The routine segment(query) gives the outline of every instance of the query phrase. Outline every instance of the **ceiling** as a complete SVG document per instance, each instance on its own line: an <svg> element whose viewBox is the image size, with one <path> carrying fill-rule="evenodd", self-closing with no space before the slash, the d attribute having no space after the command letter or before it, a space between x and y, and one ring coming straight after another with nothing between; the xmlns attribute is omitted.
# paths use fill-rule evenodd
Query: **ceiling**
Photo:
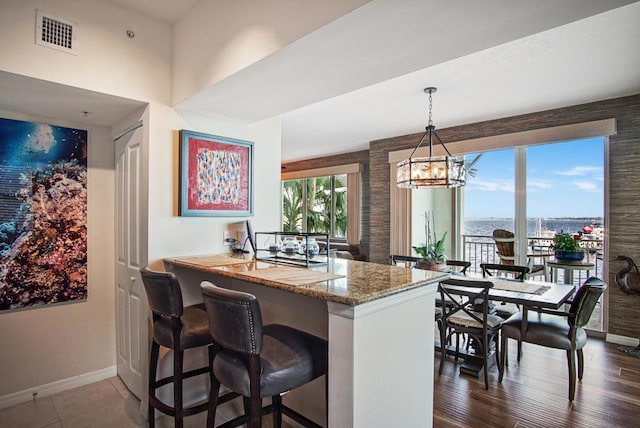
<svg viewBox="0 0 640 428"><path fill-rule="evenodd" d="M175 106L178 110L193 111L214 117L224 116L250 123L278 115L282 117L282 160L288 161L366 149L368 141L422 131L427 121L427 100L423 87L436 86L433 109L434 124L439 128L640 93L640 2L628 0L541 0L534 2L503 0L458 0L447 3L447 8L437 8L437 0L373 0L365 5L296 41L270 56L203 90ZM0 72L0 109L86 122L105 126L112 125L144 104L129 100ZM108 0L171 25L181 18L199 0ZM32 103L26 101L25 93L33 93ZM66 100L52 105L46 99ZM85 118L82 110L92 112Z"/></svg>

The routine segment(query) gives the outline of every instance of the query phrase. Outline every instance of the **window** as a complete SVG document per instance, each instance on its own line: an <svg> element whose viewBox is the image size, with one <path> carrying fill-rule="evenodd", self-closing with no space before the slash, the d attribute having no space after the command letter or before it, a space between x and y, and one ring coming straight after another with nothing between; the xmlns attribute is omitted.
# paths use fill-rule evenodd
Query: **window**
<svg viewBox="0 0 640 428"><path fill-rule="evenodd" d="M333 240L345 241L352 245L358 245L360 241L360 180L361 164L348 164L339 166L282 173L282 231L288 231L318 233L328 233Z"/></svg>
<svg viewBox="0 0 640 428"><path fill-rule="evenodd" d="M347 175L343 174L333 175L283 181L283 210L282 227L283 231L291 231L329 234L331 238L346 239L348 222L347 213Z"/></svg>

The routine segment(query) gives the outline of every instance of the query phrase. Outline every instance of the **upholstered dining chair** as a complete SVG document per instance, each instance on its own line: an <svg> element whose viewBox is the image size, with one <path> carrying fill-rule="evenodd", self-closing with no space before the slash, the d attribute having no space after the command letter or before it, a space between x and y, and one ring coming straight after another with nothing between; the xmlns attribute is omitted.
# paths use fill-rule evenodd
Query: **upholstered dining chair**
<svg viewBox="0 0 640 428"><path fill-rule="evenodd" d="M568 312L544 310L540 309L536 312L528 311L526 320L520 312L504 322L502 331L501 346L502 350L501 359L501 366L506 364L508 338L510 338L550 348L565 349L567 356L569 375L569 400L573 401L575 397L576 379L576 356L578 369L578 379L582 380L584 372L584 359L582 350L588 340L584 327L588 322L599 299L607 286L603 281L591 276L576 292ZM500 383L503 378L503 372L499 379Z"/></svg>
<svg viewBox="0 0 640 428"><path fill-rule="evenodd" d="M218 287L207 281L202 281L201 289L209 321L210 334L217 344L211 369L213 374L207 421L207 427L213 428L217 406L220 385L224 385L232 391L245 397L245 409L248 413L225 423L223 427L233 427L247 423L249 428L261 427L263 413L273 412L273 427L281 427L283 413L306 427L319 427L319 425L282 403L282 395L319 377L327 374L328 356L328 346L325 340L294 328L277 324L263 325L260 307L256 297L251 294ZM263 409L262 398L271 397L272 404Z"/></svg>
<svg viewBox="0 0 640 428"><path fill-rule="evenodd" d="M500 260L500 264L507 265L515 265L515 237L513 232L502 229L495 229L492 234L493 238L495 242L498 256ZM533 264L533 258L529 258L528 265L530 271L526 274L531 276L544 275L546 276L546 268L544 264Z"/></svg>
<svg viewBox="0 0 640 428"><path fill-rule="evenodd" d="M185 407L183 403L183 379L208 374L210 379L214 379L209 369L213 356L212 339L209 333L208 317L203 304L184 307L179 281L172 272L156 272L144 266L140 271L152 315L152 338L150 355L148 387L148 422L150 428L155 427L155 410L174 417L174 425L179 428L183 427L183 418L209 409L207 400ZM208 350L209 363L199 368L184 372L183 368L184 350L202 346L206 346ZM160 346L173 350L173 376L157 379L157 370ZM161 387L173 383L173 405L166 404L157 397L156 390ZM225 402L238 396L237 394L225 394L219 402Z"/></svg>
<svg viewBox="0 0 640 428"><path fill-rule="evenodd" d="M441 357L439 369L441 375L447 351L445 344L450 342L453 335L465 334L474 340L477 345L480 355L475 355L482 359L485 367L484 374L485 388L489 390L488 372L489 358L491 350L491 343L495 343L496 361L499 372L502 373L502 368L499 357L500 351L499 333L504 319L489 313L489 290L494 285L488 281L476 281L451 278L439 282L439 287L441 301L449 301L453 304L443 306L443 324L446 335L441 341ZM459 353L459 336L456 341L455 355L457 360Z"/></svg>

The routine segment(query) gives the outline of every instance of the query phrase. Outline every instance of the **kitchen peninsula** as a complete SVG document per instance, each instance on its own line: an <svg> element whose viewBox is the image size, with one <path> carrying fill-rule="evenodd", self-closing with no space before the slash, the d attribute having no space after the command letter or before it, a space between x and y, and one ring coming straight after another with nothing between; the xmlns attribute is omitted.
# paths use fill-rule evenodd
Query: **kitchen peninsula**
<svg viewBox="0 0 640 428"><path fill-rule="evenodd" d="M425 427L432 425L433 371L434 298L438 281L448 274L335 258L330 258L326 265L309 268L287 266L225 255L164 258L166 269L175 273L181 281L187 299L198 300L200 281L209 280L219 286L250 292L259 299L265 324L275 322L292 325L329 340L328 427L414 426ZM309 391L294 391L285 398L295 408L317 421L324 421L324 389L321 382Z"/></svg>

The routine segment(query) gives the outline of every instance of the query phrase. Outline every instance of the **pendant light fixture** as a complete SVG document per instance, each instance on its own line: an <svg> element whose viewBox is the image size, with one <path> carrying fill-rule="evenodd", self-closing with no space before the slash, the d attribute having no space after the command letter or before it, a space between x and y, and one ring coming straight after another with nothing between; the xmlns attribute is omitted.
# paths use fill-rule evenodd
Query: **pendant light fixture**
<svg viewBox="0 0 640 428"><path fill-rule="evenodd" d="M442 187L453 188L465 185L466 176L463 156L452 156L435 131L432 119L432 94L438 89L434 87L426 87L424 92L429 94L429 109L428 124L418 144L409 157L397 164L397 187L402 188L411 188ZM427 138L429 145L429 157L415 157L413 156ZM446 152L447 156L433 156L433 141L434 137L440 143Z"/></svg>

